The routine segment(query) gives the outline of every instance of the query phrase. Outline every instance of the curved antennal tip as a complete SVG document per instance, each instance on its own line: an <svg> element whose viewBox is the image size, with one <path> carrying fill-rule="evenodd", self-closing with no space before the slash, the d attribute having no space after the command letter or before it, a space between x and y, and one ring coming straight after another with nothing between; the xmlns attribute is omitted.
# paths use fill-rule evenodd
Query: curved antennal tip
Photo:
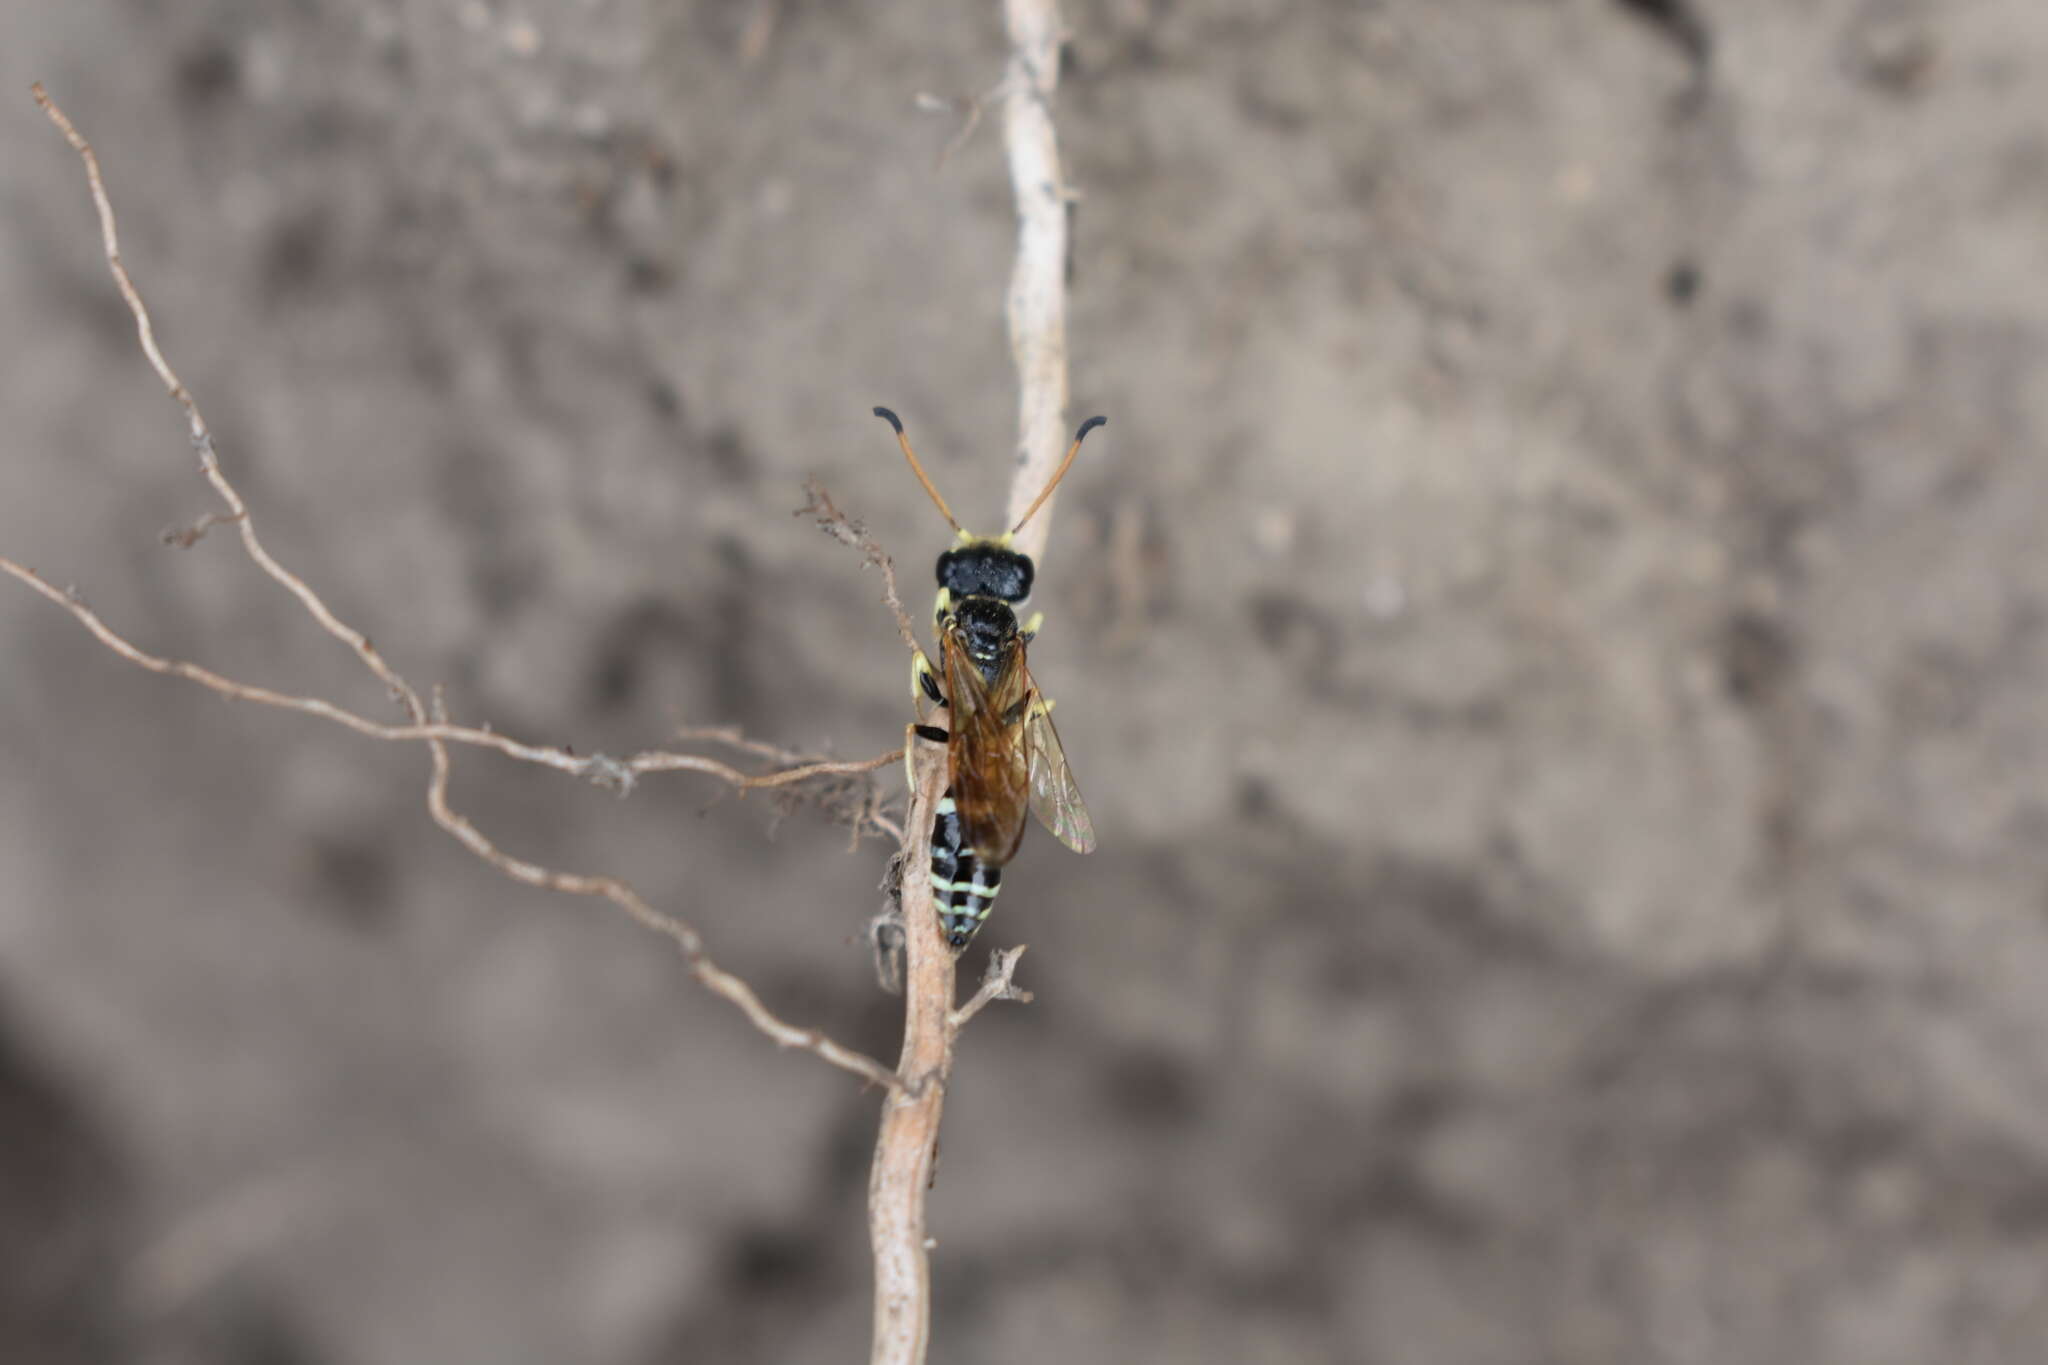
<svg viewBox="0 0 2048 1365"><path fill-rule="evenodd" d="M1025 513L1011 529L1010 534L1014 534L1022 528L1048 499L1071 467L1087 434L1096 427L1106 425L1106 417L1096 416L1088 419L1081 426L1059 467Z"/></svg>
<svg viewBox="0 0 2048 1365"><path fill-rule="evenodd" d="M884 419L892 426L913 473L949 524L958 532L961 528L943 499L924 471L913 450L900 420L894 412L886 407L876 406L873 410L875 415Z"/></svg>

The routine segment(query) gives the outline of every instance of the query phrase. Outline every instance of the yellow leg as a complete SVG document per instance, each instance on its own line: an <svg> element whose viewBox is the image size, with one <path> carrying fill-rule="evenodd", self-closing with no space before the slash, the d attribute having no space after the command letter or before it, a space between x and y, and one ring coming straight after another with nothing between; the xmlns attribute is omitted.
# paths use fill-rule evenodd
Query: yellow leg
<svg viewBox="0 0 2048 1365"><path fill-rule="evenodd" d="M938 704L937 697L941 691L936 680L936 671L927 656L920 648L914 654L911 666L911 687L918 720L921 724L927 719L927 707Z"/></svg>
<svg viewBox="0 0 2048 1365"><path fill-rule="evenodd" d="M911 685L917 722L907 730L905 753L906 776L911 785L915 786L915 770L912 754L918 738L918 728L927 724L928 708L933 702L932 693L937 690L934 671L928 658L920 648L913 656Z"/></svg>

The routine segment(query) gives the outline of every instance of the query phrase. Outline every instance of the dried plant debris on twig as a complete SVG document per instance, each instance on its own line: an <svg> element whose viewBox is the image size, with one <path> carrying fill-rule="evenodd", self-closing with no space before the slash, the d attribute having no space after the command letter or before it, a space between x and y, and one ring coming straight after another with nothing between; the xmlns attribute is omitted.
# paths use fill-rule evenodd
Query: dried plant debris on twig
<svg viewBox="0 0 2048 1365"><path fill-rule="evenodd" d="M870 832L901 841L901 825L895 814L902 801L886 792L876 773L902 757L899 750L875 760L848 762L834 760L827 754L807 753L745 736L737 727L684 727L675 732L678 739L690 743L723 745L764 759L776 766L766 776L776 780L763 784L770 792L775 825L802 807L817 808L831 822L851 830L850 848L857 849L861 839ZM743 797L751 788L737 787Z"/></svg>
<svg viewBox="0 0 2048 1365"><path fill-rule="evenodd" d="M868 931L879 986L887 995L902 995L905 973L905 927L902 910L903 892L904 854L900 851L889 859L879 889L884 897L882 907L869 922Z"/></svg>
<svg viewBox="0 0 2048 1365"><path fill-rule="evenodd" d="M189 549L203 539L212 527L241 520L241 515L208 512L186 526L168 528L161 532L160 539L165 545L180 549Z"/></svg>
<svg viewBox="0 0 2048 1365"><path fill-rule="evenodd" d="M864 523L850 517L836 506L829 492L814 478L807 478L804 485L808 502L793 512L795 516L811 516L821 530L842 544L861 551L866 564L879 568L884 578L884 599L896 620L901 638L912 651L918 650L914 629L901 601L891 557L868 533Z"/></svg>

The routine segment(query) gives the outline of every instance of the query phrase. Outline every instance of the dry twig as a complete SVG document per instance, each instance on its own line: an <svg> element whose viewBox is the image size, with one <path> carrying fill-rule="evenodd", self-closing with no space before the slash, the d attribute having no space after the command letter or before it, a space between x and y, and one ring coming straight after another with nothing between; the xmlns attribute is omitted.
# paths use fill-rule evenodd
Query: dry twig
<svg viewBox="0 0 2048 1365"><path fill-rule="evenodd" d="M310 585L279 563L261 542L248 506L221 468L210 431L196 402L163 357L146 308L120 255L114 215L95 154L70 120L37 83L33 95L84 163L99 220L108 267L136 323L139 342L152 368L185 414L202 473L228 509L218 520L235 522L245 551L263 572L292 595L321 628L351 651L390 690L411 723L402 726L377 723L316 698L296 697L234 682L194 664L147 655L112 630L70 590L57 590L30 569L6 559L0 567L77 617L102 643L127 660L152 671L186 678L228 696L315 714L376 738L424 742L433 761L427 804L433 820L477 856L516 881L547 890L608 900L636 921L673 941L699 982L738 1008L755 1027L783 1047L805 1051L890 1091L902 1088L894 1071L816 1031L792 1025L769 1010L748 984L716 964L693 926L650 905L633 887L617 877L559 872L505 853L447 801L451 742L473 744L593 777L592 760L505 739L488 731L449 725L437 700L431 715L416 689L378 653L364 634L339 619ZM785 774L749 775L722 763L689 755L649 754L601 769L611 781L620 773L690 769L722 777L740 788L781 785L824 773L862 772L893 760L897 754L856 764L812 764Z"/></svg>
<svg viewBox="0 0 2048 1365"><path fill-rule="evenodd" d="M1027 945L1017 945L1012 947L998 950L991 955L982 982L975 995L964 1005L952 1011L948 1018L949 1027L956 1032L989 1004L999 1000L1030 1004L1034 997L1030 991L1014 985L1013 978L1017 963L1027 950Z"/></svg>
<svg viewBox="0 0 2048 1365"><path fill-rule="evenodd" d="M187 526L169 528L160 533L163 544L180 549L189 549L202 540L213 526L233 521L234 517L214 512L208 512Z"/></svg>
<svg viewBox="0 0 2048 1365"><path fill-rule="evenodd" d="M872 1361L877 1365L917 1365L925 1360L930 1324L930 1274L924 1197L932 1182L939 1126L956 1033L950 1019L955 991L955 958L941 935L930 883L929 828L948 777L945 747L909 738L913 776L900 888L905 960L906 1027L895 1090L885 1098L869 1187L870 1233L876 1281Z"/></svg>
<svg viewBox="0 0 2048 1365"><path fill-rule="evenodd" d="M1068 207L1072 198L1061 172L1051 106L1058 80L1064 31L1054 0L1004 0L1005 22L1012 49L1005 87L1004 133L1018 220L1018 248L1006 302L1010 344L1020 383L1019 442L1005 524L1015 525L1054 474L1069 443L1065 273L1068 256ZM1049 500L1016 537L1015 548L1040 561L1049 535L1054 502Z"/></svg>

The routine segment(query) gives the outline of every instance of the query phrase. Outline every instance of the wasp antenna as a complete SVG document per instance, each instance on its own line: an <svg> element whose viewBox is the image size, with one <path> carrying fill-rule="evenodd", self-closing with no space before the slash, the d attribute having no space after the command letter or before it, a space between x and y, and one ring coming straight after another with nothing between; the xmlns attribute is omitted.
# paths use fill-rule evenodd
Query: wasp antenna
<svg viewBox="0 0 2048 1365"><path fill-rule="evenodd" d="M1087 419L1079 428L1073 442L1057 470L1033 503L1010 531L1012 536L1024 526L1047 500L1066 474L1074 461L1083 441L1090 431L1097 427L1106 425L1106 417L1098 416Z"/></svg>
<svg viewBox="0 0 2048 1365"><path fill-rule="evenodd" d="M874 415L884 419L892 426L902 449L915 475L940 512L957 533L962 530L944 500L926 474L914 453L901 421L893 411L885 407L877 406L873 409Z"/></svg>

